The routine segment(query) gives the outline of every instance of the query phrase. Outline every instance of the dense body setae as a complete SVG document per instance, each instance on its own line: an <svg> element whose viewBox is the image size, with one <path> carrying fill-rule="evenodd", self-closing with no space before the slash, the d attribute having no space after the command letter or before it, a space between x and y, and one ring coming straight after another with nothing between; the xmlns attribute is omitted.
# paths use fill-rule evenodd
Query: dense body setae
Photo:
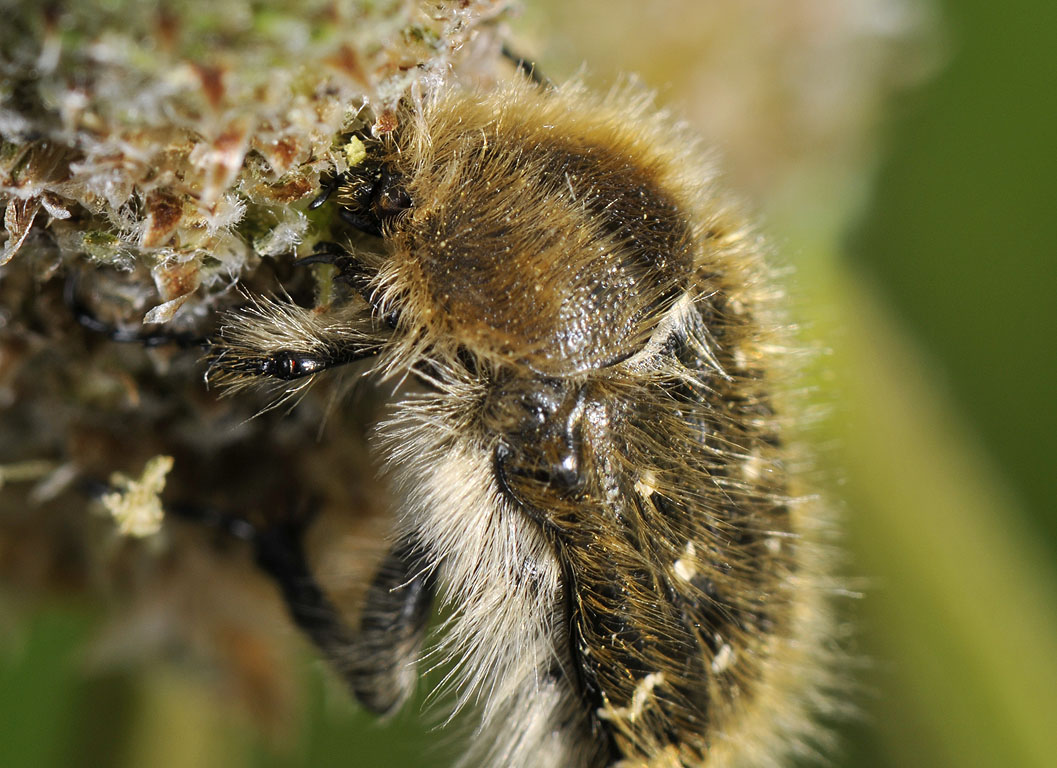
<svg viewBox="0 0 1057 768"><path fill-rule="evenodd" d="M601 101L572 86L546 93L520 84L486 94L450 92L406 110L399 130L367 145L367 158L341 178L332 196L349 225L381 237L380 248L357 246L317 257L335 263L354 294L344 307L323 315L270 301L231 317L214 352L212 380L241 387L263 376L294 383L333 365L370 357L377 375L409 376L422 386L394 405L393 417L379 428L379 443L405 500L394 548L369 595L359 629L308 627L369 707L389 712L408 694L433 593L454 607L440 642L455 661L459 704L482 701L482 744L466 761L501 766L710 766L779 764L818 738L812 719L826 703L831 625L825 593L827 562L819 541L825 515L817 503L800 499L789 472L779 394L783 337L759 240L722 198L685 135L640 97L621 90Z"/></svg>

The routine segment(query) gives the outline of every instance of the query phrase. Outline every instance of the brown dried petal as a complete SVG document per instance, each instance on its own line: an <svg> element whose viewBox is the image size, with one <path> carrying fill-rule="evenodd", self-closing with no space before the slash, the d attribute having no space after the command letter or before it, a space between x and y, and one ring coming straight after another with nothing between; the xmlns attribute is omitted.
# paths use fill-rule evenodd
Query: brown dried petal
<svg viewBox="0 0 1057 768"><path fill-rule="evenodd" d="M41 203L51 217L57 219L64 220L70 218L71 212L67 206L69 203L57 194L50 191L43 191L41 198Z"/></svg>
<svg viewBox="0 0 1057 768"><path fill-rule="evenodd" d="M244 120L232 123L209 144L199 144L192 152L191 160L202 171L203 187L200 198L203 205L209 207L231 186L242 167L248 145L249 126Z"/></svg>
<svg viewBox="0 0 1057 768"><path fill-rule="evenodd" d="M144 317L144 323L164 323L170 321L177 311L187 300L190 296L190 293L184 295L156 306L149 310Z"/></svg>
<svg viewBox="0 0 1057 768"><path fill-rule="evenodd" d="M146 201L146 210L145 227L141 240L141 248L152 248L162 246L169 242L183 217L183 204L181 198L167 190L156 190L148 195Z"/></svg>
<svg viewBox="0 0 1057 768"><path fill-rule="evenodd" d="M35 217L40 208L40 199L35 197L24 200L16 198L9 199L5 212L4 220L5 228L9 235L8 241L0 252L0 266L6 264L20 248L28 235Z"/></svg>
<svg viewBox="0 0 1057 768"><path fill-rule="evenodd" d="M156 287L164 302L150 310L144 317L144 323L165 323L172 319L177 310L186 302L201 283L201 274L198 261L193 259L183 263L168 263L157 266L152 271Z"/></svg>
<svg viewBox="0 0 1057 768"><path fill-rule="evenodd" d="M226 90L224 80L227 72L223 69L196 63L194 69L200 80L203 92L213 109L219 109L223 101Z"/></svg>
<svg viewBox="0 0 1057 768"><path fill-rule="evenodd" d="M192 259L182 263L166 263L153 268L152 273L156 287L162 299L168 301L190 294L198 288L201 282L200 266L198 260Z"/></svg>
<svg viewBox="0 0 1057 768"><path fill-rule="evenodd" d="M365 72L359 55L349 44L343 43L334 54L325 60L331 67L362 85L370 85L369 80Z"/></svg>
<svg viewBox="0 0 1057 768"><path fill-rule="evenodd" d="M254 140L252 144L253 148L262 155L277 176L281 176L287 173L296 163L300 159L307 154L306 150L301 146L297 140L291 137L283 137L266 140Z"/></svg>

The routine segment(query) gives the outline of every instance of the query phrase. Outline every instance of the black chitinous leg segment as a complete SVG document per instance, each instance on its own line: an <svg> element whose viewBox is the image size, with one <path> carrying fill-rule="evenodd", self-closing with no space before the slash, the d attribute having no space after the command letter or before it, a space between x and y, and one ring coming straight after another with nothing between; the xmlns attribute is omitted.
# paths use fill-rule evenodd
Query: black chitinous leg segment
<svg viewBox="0 0 1057 768"><path fill-rule="evenodd" d="M355 644L353 633L343 620L338 610L324 592L309 567L304 549L304 537L310 521L305 517L298 517L251 529L246 537L253 544L256 564L274 580L295 623L329 659L337 660ZM341 664L335 663L341 673L346 673Z"/></svg>
<svg viewBox="0 0 1057 768"><path fill-rule="evenodd" d="M400 313L394 308L383 314L379 312L379 305L372 284L373 272L360 260L339 244L332 242L322 242L317 244L313 253L294 261L295 266L305 266L313 264L331 264L339 271L337 277L358 293L364 301L378 313L384 323L394 329L397 325Z"/></svg>
<svg viewBox="0 0 1057 768"><path fill-rule="evenodd" d="M426 630L432 607L435 589L433 574L420 553L411 543L405 542L394 547L384 559L368 591L361 616L357 651L359 670L351 682L356 696L365 707L379 714L390 713L399 707L412 693L417 679L415 664Z"/></svg>
<svg viewBox="0 0 1057 768"><path fill-rule="evenodd" d="M384 558L366 595L358 627L354 629L344 620L338 607L331 601L310 568L305 554L304 537L313 517L312 513L292 515L266 525L257 525L241 517L190 504L174 504L167 508L176 515L223 531L252 545L257 566L276 583L294 624L309 638L366 708L378 714L390 714L412 694L417 675L414 666L432 608L434 586L431 573L424 567L423 559L411 544L397 544Z"/></svg>
<svg viewBox="0 0 1057 768"><path fill-rule="evenodd" d="M550 90L554 88L553 82L545 75L540 71L535 62L523 56L518 52L514 51L506 42L501 46L501 55L512 63L518 71L520 73L537 85Z"/></svg>
<svg viewBox="0 0 1057 768"><path fill-rule="evenodd" d="M252 545L256 565L275 582L294 623L324 655L341 675L351 682L352 669L347 660L355 656L349 651L356 646L355 635L317 581L308 564L304 548L304 536L314 516L312 512L288 515L264 525L255 524L244 518L189 504L173 504L167 509L179 516L223 531Z"/></svg>
<svg viewBox="0 0 1057 768"><path fill-rule="evenodd" d="M346 224L359 231L376 236L383 236L386 225L398 215L412 207L412 201L405 188L403 177L385 164L367 162L340 175L326 185L321 193L310 205L310 209L318 207L334 196L339 207L338 215Z"/></svg>
<svg viewBox="0 0 1057 768"><path fill-rule="evenodd" d="M316 244L312 253L294 261L295 266L306 266L314 264L328 264L334 266L338 272L337 279L343 280L362 294L366 287L372 275L365 267L362 262L354 257L351 252L338 243L330 241L322 241Z"/></svg>
<svg viewBox="0 0 1057 768"><path fill-rule="evenodd" d="M366 595L358 629L354 630L346 624L309 569L303 550L303 529L284 525L266 529L255 537L257 562L278 584L293 619L346 681L361 704L376 714L388 714L396 710L413 692L417 676L414 663L422 643L433 604L434 588L433 579L414 548L406 543L395 546L384 558Z"/></svg>
<svg viewBox="0 0 1057 768"><path fill-rule="evenodd" d="M413 202L405 187L404 178L385 163L366 162L337 176L325 185L322 191L309 205L310 209L318 208L333 196L338 207L338 216L347 225L358 231L377 237L384 236L387 228L398 216L412 207ZM334 265L339 271L340 277L362 296L367 303L378 309L371 285L374 274L349 251L337 243L324 242L317 245L315 252L296 261L298 265L325 263ZM396 312L391 311L381 319L391 327L396 327L398 320Z"/></svg>

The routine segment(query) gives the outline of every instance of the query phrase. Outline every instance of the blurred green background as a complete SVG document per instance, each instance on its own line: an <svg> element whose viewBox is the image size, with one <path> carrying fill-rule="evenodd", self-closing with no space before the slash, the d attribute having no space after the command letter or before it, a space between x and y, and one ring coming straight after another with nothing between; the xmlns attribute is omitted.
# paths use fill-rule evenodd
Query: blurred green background
<svg viewBox="0 0 1057 768"><path fill-rule="evenodd" d="M824 191L812 198L816 211L792 204L795 193L779 193L761 202L769 233L796 268L805 331L833 348L818 364L817 381L834 404L820 441L835 468L823 473L844 504L854 572L866 578L865 596L856 607L861 652L872 661L862 672L861 719L848 725L836 766L1034 767L1057 765L1057 470L1057 342L1055 179L1057 175L1057 6L1049 0L951 0L939 7L934 42L938 63L929 78L889 101L872 145L880 149L837 189L834 214ZM306 653L307 712L301 735L278 747L265 745L187 680L167 669L87 679L79 673L78 651L100 618L78 607L54 606L16 633L0 654L0 766L374 766L443 766L457 749L443 732L425 730L415 706L383 726L354 711ZM650 68L661 54L687 55L664 44L663 32L680 3L591 4L536 3L518 25L547 71L560 80L588 60L591 82L609 83L619 71L640 71L653 87L665 85ZM688 89L662 91L662 100L685 105Z"/></svg>

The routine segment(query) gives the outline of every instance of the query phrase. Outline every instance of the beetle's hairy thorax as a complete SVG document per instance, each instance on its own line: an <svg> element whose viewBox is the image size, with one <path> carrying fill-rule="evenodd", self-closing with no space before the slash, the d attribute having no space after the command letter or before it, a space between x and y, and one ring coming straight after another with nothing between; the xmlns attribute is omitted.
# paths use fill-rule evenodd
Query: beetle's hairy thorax
<svg viewBox="0 0 1057 768"><path fill-rule="evenodd" d="M414 208L394 222L388 234L392 276L406 288L405 305L425 326L435 328L448 342L462 344L479 355L522 364L542 374L565 375L611 364L631 354L645 342L657 321L690 282L693 244L688 214L663 187L664 164L636 146L604 146L596 136L560 134L534 122L513 126L483 112L469 112L456 135L430 141L428 151L410 163L406 147L386 158L405 177Z"/></svg>

